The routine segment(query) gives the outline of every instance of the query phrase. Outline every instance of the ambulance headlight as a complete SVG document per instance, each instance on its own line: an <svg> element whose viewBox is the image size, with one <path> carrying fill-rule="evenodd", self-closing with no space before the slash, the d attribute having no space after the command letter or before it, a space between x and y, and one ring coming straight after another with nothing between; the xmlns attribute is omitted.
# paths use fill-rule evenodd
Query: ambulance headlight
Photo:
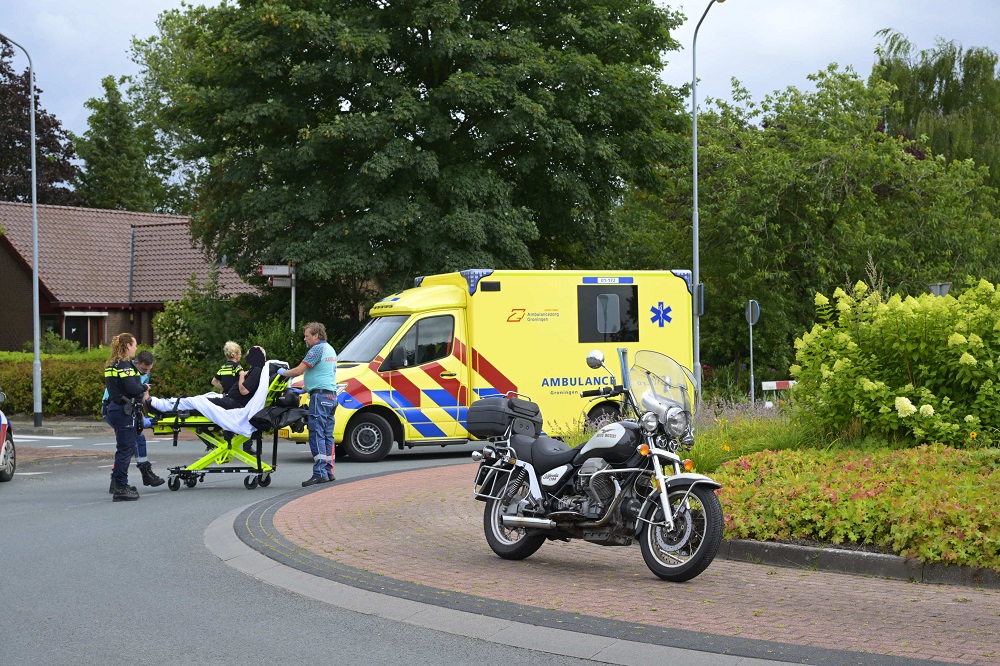
<svg viewBox="0 0 1000 666"><path fill-rule="evenodd" d="M656 432L659 423L657 415L654 412L650 411L643 414L640 419L640 425L645 432L652 433Z"/></svg>
<svg viewBox="0 0 1000 666"><path fill-rule="evenodd" d="M689 430L690 426L690 414L677 406L671 408L665 413L664 420L664 427L668 435L679 438Z"/></svg>

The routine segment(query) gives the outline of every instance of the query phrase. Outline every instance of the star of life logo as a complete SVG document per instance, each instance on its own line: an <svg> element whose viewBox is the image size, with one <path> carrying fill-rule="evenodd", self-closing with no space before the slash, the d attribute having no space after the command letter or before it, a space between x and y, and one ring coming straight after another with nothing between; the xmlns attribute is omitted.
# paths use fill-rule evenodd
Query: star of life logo
<svg viewBox="0 0 1000 666"><path fill-rule="evenodd" d="M651 307L650 311L653 315L651 318L651 322L658 325L658 327L663 328L666 323L670 323L672 320L670 313L673 309L669 306L665 307L662 301L656 306Z"/></svg>

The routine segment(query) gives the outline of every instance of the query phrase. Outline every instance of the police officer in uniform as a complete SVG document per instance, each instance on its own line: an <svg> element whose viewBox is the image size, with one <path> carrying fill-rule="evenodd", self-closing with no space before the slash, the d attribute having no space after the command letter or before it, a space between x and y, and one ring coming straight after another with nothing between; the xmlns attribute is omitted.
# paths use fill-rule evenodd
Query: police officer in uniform
<svg viewBox="0 0 1000 666"><path fill-rule="evenodd" d="M142 401L148 390L148 385L140 382L140 373L131 360L135 357L137 342L131 333L122 333L112 338L111 351L104 374L105 387L108 391L108 397L104 410L107 422L114 428L116 440L116 451L112 479L113 502L139 500L139 495L135 487L128 485L128 471L131 460L135 453L138 430L136 420L142 418Z"/></svg>
<svg viewBox="0 0 1000 666"><path fill-rule="evenodd" d="M241 369L240 362L242 355L242 351L240 345L232 341L227 341L224 346L224 354L227 359L211 380L212 385L223 394L227 394L238 380Z"/></svg>

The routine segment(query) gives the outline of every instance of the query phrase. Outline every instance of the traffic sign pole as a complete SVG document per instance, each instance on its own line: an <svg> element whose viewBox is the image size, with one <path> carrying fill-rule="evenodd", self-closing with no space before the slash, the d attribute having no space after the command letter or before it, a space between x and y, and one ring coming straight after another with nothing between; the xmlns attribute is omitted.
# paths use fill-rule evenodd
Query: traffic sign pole
<svg viewBox="0 0 1000 666"><path fill-rule="evenodd" d="M755 403L755 384L754 371L753 348L753 327L759 319L760 313L760 307L756 300L750 300L746 307L745 316L749 326L750 360L750 392L751 404Z"/></svg>

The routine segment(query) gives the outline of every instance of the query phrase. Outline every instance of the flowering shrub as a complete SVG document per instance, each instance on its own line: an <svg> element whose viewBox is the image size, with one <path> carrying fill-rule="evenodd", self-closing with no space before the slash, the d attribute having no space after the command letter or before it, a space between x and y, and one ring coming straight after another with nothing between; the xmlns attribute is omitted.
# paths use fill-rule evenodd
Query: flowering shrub
<svg viewBox="0 0 1000 666"><path fill-rule="evenodd" d="M924 445L910 449L869 451L837 450L763 451L724 463L712 477L724 485L718 492L725 512L725 537L764 540L806 539L832 543L871 544L903 556L930 562L989 567L1000 570L1000 526L993 503L983 500L1000 494L1000 450L962 451L939 445Z"/></svg>
<svg viewBox="0 0 1000 666"><path fill-rule="evenodd" d="M912 444L938 442L961 448L986 446L997 440L1000 409L997 360L1000 355L1000 295L992 283L984 280L967 288L959 297L924 294L918 297L883 296L860 281L850 295L840 288L833 293L833 302L822 294L815 295L818 323L795 343L797 364L790 369L798 383L792 390L797 418L835 437L872 435Z"/></svg>

